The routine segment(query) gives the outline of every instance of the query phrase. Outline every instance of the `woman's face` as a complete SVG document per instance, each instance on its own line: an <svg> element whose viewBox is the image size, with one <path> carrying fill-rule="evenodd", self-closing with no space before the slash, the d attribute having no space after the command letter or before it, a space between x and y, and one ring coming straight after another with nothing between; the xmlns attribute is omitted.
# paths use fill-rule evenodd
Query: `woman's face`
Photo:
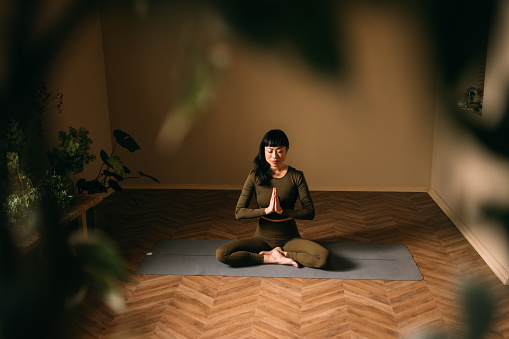
<svg viewBox="0 0 509 339"><path fill-rule="evenodd" d="M276 167L280 165L284 164L288 150L286 146L276 146L272 147L270 146L266 146L265 149L265 158L271 167Z"/></svg>

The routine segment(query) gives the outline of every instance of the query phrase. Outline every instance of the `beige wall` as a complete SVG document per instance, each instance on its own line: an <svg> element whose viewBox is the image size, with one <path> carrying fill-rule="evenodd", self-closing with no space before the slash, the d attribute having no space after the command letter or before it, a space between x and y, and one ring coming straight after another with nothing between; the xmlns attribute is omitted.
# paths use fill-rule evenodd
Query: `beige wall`
<svg viewBox="0 0 509 339"><path fill-rule="evenodd" d="M89 131L89 136L93 142L90 153L95 155L97 159L86 166L84 172L78 174L75 179L84 178L91 180L97 175L101 162L99 155L100 149L111 151L111 140L105 72L101 30L100 14L98 9L73 33L54 62L49 77L46 81L48 90L55 94L58 88L63 94L62 114L55 110L48 112L44 117L43 136L49 148L58 146L58 130L68 131L69 125L75 128L86 127Z"/></svg>
<svg viewBox="0 0 509 339"><path fill-rule="evenodd" d="M252 166L252 162L263 134L269 129L280 128L287 132L292 146L286 163L305 171L311 190L427 190L430 184L433 118L433 80L428 77L429 69L422 67L425 45L414 36L418 33L412 23L402 15L364 8L356 8L342 17L349 31L352 80L346 84L322 79L294 59L270 54L232 38L216 37L229 52L229 66L221 77L220 90L213 105L202 110L178 147L169 144L164 126L177 100L175 93L185 85L178 76L183 66L175 62L182 52L182 35L196 16L178 8L151 10L147 21L140 20L132 13L102 9L102 24L111 129L119 128L132 135L143 149L135 153L119 152L129 167L154 175L162 182L160 186L148 180L132 181L131 187L240 187Z"/></svg>
<svg viewBox="0 0 509 339"><path fill-rule="evenodd" d="M500 222L486 218L482 206L493 205L507 209L509 205L509 162L493 154L453 121L441 102L437 101L434 134L434 143L431 188L430 192L455 224L503 282L509 283L509 245L507 231ZM499 42L509 40L507 33L501 40L497 35L491 39L488 51L483 116L478 117L467 111L462 112L477 123L491 125L496 124L504 108L507 90L505 80L509 75L507 68L508 46ZM499 32L508 32L508 27L503 27ZM501 13L507 16L509 11Z"/></svg>

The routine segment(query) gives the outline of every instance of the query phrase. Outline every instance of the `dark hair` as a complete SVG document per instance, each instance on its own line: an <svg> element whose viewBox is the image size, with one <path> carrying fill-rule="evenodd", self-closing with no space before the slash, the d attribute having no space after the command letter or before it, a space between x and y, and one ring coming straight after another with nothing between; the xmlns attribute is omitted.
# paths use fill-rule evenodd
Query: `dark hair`
<svg viewBox="0 0 509 339"><path fill-rule="evenodd" d="M265 147L277 147L284 146L289 147L289 141L286 135L283 131L278 129L273 129L275 130L271 130L265 134L260 144L258 153L254 160L254 168L256 177L260 180L260 185L265 186L269 184L272 177L272 173L270 167L265 158Z"/></svg>

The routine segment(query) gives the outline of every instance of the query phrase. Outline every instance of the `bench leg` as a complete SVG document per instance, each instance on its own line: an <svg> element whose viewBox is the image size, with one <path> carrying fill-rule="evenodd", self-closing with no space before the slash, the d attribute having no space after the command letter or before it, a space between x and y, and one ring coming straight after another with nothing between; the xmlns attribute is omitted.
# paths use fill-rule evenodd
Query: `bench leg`
<svg viewBox="0 0 509 339"><path fill-rule="evenodd" d="M88 233L87 220L86 213L82 213L80 217L78 217L78 223L79 227L81 230L82 235L86 238L88 237Z"/></svg>

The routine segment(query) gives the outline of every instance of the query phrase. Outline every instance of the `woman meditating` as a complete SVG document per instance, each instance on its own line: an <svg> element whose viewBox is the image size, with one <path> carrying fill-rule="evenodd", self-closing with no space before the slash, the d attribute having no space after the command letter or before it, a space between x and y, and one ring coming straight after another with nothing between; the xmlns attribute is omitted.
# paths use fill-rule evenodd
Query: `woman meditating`
<svg viewBox="0 0 509 339"><path fill-rule="evenodd" d="M261 264L278 264L319 268L323 267L327 262L329 251L313 241L301 239L295 219L303 219L312 220L315 214L314 207L303 173L284 163L289 147L289 142L285 133L280 130L271 130L265 134L260 145L259 152L254 161L254 169L250 173L245 183L236 207L235 215L237 219L259 218L257 228L252 238L230 242L216 249L216 257L220 262L233 266L243 266ZM253 194L256 194L258 208L250 210L249 205ZM302 209L295 209L296 198L300 199Z"/></svg>

